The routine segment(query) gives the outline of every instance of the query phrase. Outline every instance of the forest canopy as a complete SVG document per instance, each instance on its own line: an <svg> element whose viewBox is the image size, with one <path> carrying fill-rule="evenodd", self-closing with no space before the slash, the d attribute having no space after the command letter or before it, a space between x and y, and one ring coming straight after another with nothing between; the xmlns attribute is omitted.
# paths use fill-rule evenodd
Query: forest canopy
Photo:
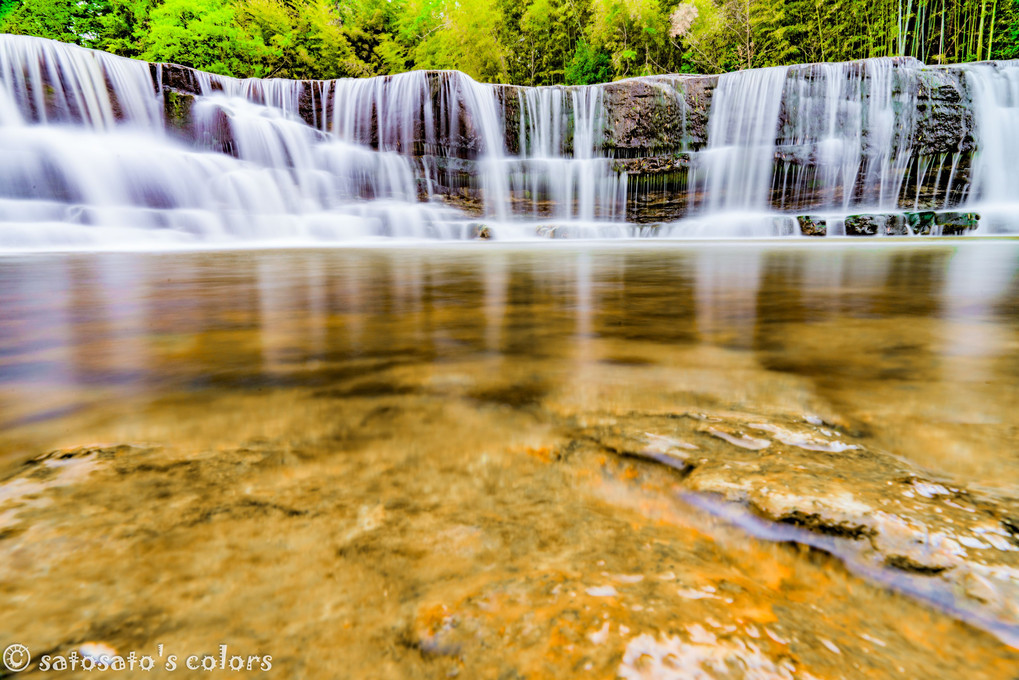
<svg viewBox="0 0 1019 680"><path fill-rule="evenodd" d="M803 62L838 61L877 56L912 56L931 64L1015 58L1019 52L1019 0L354 0L337 3L329 0L0 0L0 31L39 36L152 61L169 61L237 77L337 78L392 74L413 69L459 69L482 81L530 85L585 84L654 73L710 73Z"/></svg>

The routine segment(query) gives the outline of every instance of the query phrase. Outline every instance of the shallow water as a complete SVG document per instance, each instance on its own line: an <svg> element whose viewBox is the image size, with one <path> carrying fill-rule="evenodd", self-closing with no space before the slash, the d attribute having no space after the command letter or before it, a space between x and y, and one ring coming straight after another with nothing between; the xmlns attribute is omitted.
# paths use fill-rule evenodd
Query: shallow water
<svg viewBox="0 0 1019 680"><path fill-rule="evenodd" d="M1019 547L1019 241L587 245L533 248L474 243L463 247L29 256L0 259L0 467L8 480L0 486L0 639L57 655L95 640L120 652L217 654L221 643L242 654L271 654L274 673L287 677L489 677L1008 678L1019 671Z"/></svg>

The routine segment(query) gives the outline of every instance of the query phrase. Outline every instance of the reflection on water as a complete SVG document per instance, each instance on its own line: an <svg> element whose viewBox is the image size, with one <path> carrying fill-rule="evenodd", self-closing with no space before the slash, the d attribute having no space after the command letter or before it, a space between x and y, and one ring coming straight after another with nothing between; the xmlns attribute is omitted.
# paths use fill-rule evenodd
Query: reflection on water
<svg viewBox="0 0 1019 680"><path fill-rule="evenodd" d="M0 461L10 480L0 485L0 605L18 613L0 625L0 640L23 634L36 648L66 649L93 638L124 651L146 645L276 647L284 676L333 677L338 666L393 677L568 677L1011 677L1019 673L1019 658L1002 644L1019 638L1019 342L1019 242L946 244L587 246L535 249L507 247L43 256L0 259ZM763 520L797 526L755 533L822 548L843 560L754 539L744 530ZM718 498L739 502L735 520L711 517ZM174 597L153 605L157 588L171 588ZM920 599L884 591L887 582ZM59 602L44 593L74 592Z"/></svg>
<svg viewBox="0 0 1019 680"><path fill-rule="evenodd" d="M1018 420L1019 243L996 242L933 246L804 247L715 246L557 250L432 250L247 252L181 255L105 255L8 259L0 263L0 353L5 431L56 409L85 408L103 400L112 408L136 408L168 391L325 384L335 378L339 363L357 360L428 363L480 358L490 371L519 370L521 360L554 360L539 381L563 391L600 375L605 364L659 364L674 370L698 370L684 364L684 348L700 344L731 351L760 370L749 379L766 382L774 371L806 377L818 397L829 401L888 449L973 483L1008 486L1019 481L1006 444L988 447L988 438L1010 436ZM7 456L29 453L7 446Z"/></svg>

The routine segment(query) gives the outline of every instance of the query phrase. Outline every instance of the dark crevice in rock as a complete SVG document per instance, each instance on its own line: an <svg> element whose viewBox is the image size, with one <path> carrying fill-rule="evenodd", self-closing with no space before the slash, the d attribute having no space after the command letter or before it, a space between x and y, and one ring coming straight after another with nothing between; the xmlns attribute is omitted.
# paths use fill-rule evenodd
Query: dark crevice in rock
<svg viewBox="0 0 1019 680"><path fill-rule="evenodd" d="M635 441L630 445L618 438L613 438L609 443L602 438L591 436L583 436L579 439L570 443L575 449L580 447L582 442L588 442L594 445L600 450L619 457L636 459L661 465L670 468L676 472L680 480L686 480L697 467L682 454L672 455L668 453L652 450L645 444Z"/></svg>
<svg viewBox="0 0 1019 680"><path fill-rule="evenodd" d="M827 536L857 540L874 536L875 532L871 528L861 525L856 525L844 522L839 522L816 513L806 513L798 510L772 520L784 524L788 524ZM768 520L767 514L761 515Z"/></svg>
<svg viewBox="0 0 1019 680"><path fill-rule="evenodd" d="M932 565L918 562L908 556L902 555L891 555L886 557L884 564L891 568L919 575L928 576L936 576L948 570L947 566Z"/></svg>

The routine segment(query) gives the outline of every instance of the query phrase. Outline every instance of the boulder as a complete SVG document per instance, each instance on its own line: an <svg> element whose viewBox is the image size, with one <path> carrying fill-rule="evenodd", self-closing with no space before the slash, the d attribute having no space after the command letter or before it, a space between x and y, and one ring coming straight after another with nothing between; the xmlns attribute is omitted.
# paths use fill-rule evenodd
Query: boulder
<svg viewBox="0 0 1019 680"><path fill-rule="evenodd" d="M908 234L906 218L902 214L893 213L889 214L864 214L850 215L845 218L845 235L850 236L870 236L881 235L892 236Z"/></svg>
<svg viewBox="0 0 1019 680"><path fill-rule="evenodd" d="M805 236L822 237L827 235L827 222L825 218L816 216L798 216L797 220L800 230L801 235Z"/></svg>
<svg viewBox="0 0 1019 680"><path fill-rule="evenodd" d="M961 235L977 229L979 225L980 215L975 213L967 212L940 212L935 214L935 224L941 235Z"/></svg>

